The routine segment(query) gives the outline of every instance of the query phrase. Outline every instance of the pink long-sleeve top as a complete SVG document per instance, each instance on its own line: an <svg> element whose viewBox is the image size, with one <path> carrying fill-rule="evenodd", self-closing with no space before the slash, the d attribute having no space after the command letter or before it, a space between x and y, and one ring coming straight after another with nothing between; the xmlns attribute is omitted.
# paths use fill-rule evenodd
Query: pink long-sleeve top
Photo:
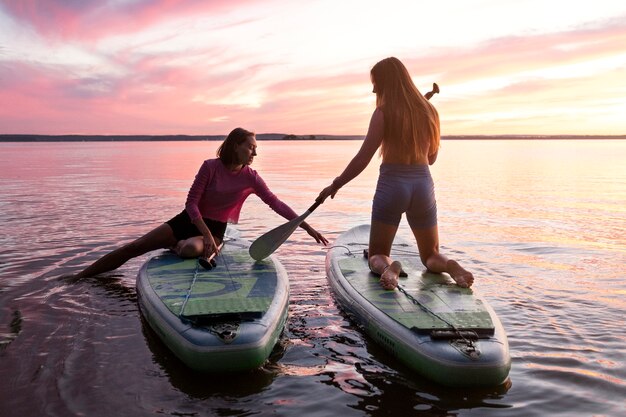
<svg viewBox="0 0 626 417"><path fill-rule="evenodd" d="M255 194L277 213L289 220L297 217L296 213L269 190L266 184L257 172L246 165L238 172L232 172L218 159L208 159L202 164L188 193L185 208L192 221L202 217L224 222L238 223L241 209L246 198L251 194Z"/></svg>

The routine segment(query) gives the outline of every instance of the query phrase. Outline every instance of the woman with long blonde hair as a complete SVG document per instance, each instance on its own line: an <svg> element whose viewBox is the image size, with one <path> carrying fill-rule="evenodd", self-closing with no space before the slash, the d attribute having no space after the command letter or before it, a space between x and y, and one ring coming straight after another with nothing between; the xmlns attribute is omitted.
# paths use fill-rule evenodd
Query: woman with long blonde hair
<svg viewBox="0 0 626 417"><path fill-rule="evenodd" d="M367 166L379 147L382 160L377 187L373 202L368 256L370 269L381 276L380 283L386 289L392 290L397 287L402 268L400 263L390 258L391 247L397 231L402 214L405 213L417 243L421 260L429 271L449 273L460 287L470 287L474 279L473 275L462 267L457 261L449 259L439 252L439 242L434 184L428 167L436 162L440 143L440 125L438 111L419 91L414 84L406 67L397 58L391 57L378 62L371 70L370 75L376 97L376 108L371 118L367 135L360 149L341 174L319 194L317 201L323 202L329 195L333 199L338 190L360 174Z"/></svg>

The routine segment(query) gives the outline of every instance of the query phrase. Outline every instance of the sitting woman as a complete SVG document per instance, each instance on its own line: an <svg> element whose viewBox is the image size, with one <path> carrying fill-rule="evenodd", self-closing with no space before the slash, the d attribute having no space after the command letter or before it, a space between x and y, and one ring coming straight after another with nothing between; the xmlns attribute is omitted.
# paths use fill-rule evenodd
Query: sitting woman
<svg viewBox="0 0 626 417"><path fill-rule="evenodd" d="M298 217L294 211L271 192L259 174L249 166L256 155L257 145L254 133L241 128L235 128L228 136L217 151L218 158L204 161L188 193L185 209L178 215L139 238L107 254L76 275L75 278L90 277L116 269L130 259L157 249L171 249L181 257L190 258L201 256L207 258L213 254L217 254L225 232L227 222L237 223L243 203L250 194L255 194L276 212L288 220ZM328 240L304 221L300 226L319 243L326 245Z"/></svg>

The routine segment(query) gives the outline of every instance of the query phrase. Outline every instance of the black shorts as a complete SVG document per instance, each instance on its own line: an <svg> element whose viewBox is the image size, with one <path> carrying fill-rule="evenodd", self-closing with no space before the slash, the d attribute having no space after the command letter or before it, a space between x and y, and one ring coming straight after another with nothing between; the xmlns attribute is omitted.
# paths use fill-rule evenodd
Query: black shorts
<svg viewBox="0 0 626 417"><path fill-rule="evenodd" d="M172 229L175 237L178 241L190 238L190 237L201 236L202 234L196 226L192 222L186 210L183 210L182 212L166 222ZM227 224L223 222L205 218L202 218L214 237L223 240Z"/></svg>

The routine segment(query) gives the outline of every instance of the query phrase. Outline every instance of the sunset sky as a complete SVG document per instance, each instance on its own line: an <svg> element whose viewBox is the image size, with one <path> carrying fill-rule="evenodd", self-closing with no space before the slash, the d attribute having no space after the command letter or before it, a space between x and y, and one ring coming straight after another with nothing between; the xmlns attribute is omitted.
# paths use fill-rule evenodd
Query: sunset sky
<svg viewBox="0 0 626 417"><path fill-rule="evenodd" d="M421 92L426 93L436 81L442 91L432 99L441 114L443 135L482 134L626 134L626 1L604 0L581 2L554 0L441 0L435 1L249 0L0 0L0 133L77 134L225 134L238 125L260 133L327 134L364 134L375 103L369 78L370 68L380 59L395 55L406 64Z"/></svg>

